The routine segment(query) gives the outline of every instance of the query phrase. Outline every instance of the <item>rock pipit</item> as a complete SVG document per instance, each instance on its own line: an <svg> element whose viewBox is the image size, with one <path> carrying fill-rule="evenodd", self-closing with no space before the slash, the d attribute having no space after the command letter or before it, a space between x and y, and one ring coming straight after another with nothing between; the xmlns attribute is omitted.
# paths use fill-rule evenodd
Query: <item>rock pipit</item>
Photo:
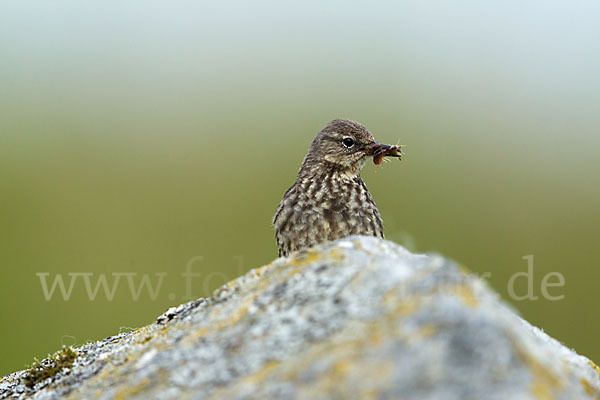
<svg viewBox="0 0 600 400"><path fill-rule="evenodd" d="M313 140L300 168L296 181L285 193L273 219L280 256L286 256L291 252L327 241L331 241L357 234L384 238L382 220L378 209L364 182L359 175L366 162L368 157L372 156L375 164L380 165L384 156L401 157L401 146L391 146L377 143L372 135L362 124L349 120L336 119L328 124Z"/></svg>

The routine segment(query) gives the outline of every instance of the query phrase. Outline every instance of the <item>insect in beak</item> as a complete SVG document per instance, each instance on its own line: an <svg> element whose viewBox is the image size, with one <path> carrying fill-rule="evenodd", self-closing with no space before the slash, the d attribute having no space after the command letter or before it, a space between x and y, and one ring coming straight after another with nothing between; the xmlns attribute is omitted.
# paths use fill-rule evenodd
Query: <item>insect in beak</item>
<svg viewBox="0 0 600 400"><path fill-rule="evenodd" d="M384 157L388 156L393 157L401 158L402 154L402 145L387 145L379 143L372 143L367 149L369 155L373 155L374 164L379 165L382 163Z"/></svg>

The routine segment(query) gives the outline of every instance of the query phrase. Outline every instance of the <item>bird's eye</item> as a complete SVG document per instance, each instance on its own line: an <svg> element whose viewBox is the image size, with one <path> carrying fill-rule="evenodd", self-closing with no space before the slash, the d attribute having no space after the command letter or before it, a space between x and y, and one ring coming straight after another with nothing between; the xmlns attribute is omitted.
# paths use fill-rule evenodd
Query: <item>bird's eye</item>
<svg viewBox="0 0 600 400"><path fill-rule="evenodd" d="M349 137L345 137L342 142L345 147L350 148L354 145L354 141L353 139Z"/></svg>

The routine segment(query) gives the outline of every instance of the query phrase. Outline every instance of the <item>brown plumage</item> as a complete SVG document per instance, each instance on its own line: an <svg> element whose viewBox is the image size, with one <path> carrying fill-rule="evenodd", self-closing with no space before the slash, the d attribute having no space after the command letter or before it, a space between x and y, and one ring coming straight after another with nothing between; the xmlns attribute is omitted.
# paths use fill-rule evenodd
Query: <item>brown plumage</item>
<svg viewBox="0 0 600 400"><path fill-rule="evenodd" d="M335 240L355 234L384 237L381 216L373 199L360 175L360 171L365 164L368 157L373 156L374 163L379 165L384 156L401 157L401 146L390 146L377 143L370 132L361 124L354 121L337 119L328 124L314 139L303 162L295 182L286 192L277 210L273 220L279 252L279 256L286 256L291 252L312 246L322 242Z"/></svg>

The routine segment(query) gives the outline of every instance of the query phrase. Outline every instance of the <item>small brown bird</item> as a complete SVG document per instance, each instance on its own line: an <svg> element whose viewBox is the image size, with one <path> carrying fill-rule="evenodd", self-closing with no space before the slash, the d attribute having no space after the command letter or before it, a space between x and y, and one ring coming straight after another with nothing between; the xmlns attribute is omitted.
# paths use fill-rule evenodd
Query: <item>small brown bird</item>
<svg viewBox="0 0 600 400"><path fill-rule="evenodd" d="M382 221L379 211L360 174L369 156L373 156L374 163L380 165L384 156L401 157L401 147L385 145L375 142L373 135L361 124L355 121L336 119L328 124L314 139L302 164L295 182L285 193L273 219L279 252L279 256L286 256L293 251L313 246L319 243L335 240L355 234L384 238Z"/></svg>

